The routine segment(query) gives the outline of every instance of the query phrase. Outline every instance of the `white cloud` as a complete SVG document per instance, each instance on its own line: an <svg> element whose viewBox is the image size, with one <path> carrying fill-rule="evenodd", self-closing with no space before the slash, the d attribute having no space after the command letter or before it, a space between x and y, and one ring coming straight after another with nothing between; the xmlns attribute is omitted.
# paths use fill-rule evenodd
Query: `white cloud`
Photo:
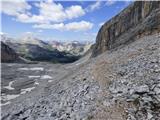
<svg viewBox="0 0 160 120"><path fill-rule="evenodd" d="M27 12L26 11L32 8L31 7L25 0L2 0L1 2L1 6L0 11L8 15L17 16L21 14L25 14L23 13L27 14Z"/></svg>
<svg viewBox="0 0 160 120"><path fill-rule="evenodd" d="M100 28L104 23L105 22L100 22L102 23L99 23Z"/></svg>
<svg viewBox="0 0 160 120"><path fill-rule="evenodd" d="M33 28L37 28L46 29L53 29L62 30L64 28L64 24L63 23L59 23L57 24L37 24L33 26Z"/></svg>
<svg viewBox="0 0 160 120"><path fill-rule="evenodd" d="M5 35L5 33L4 32L0 32L0 35Z"/></svg>
<svg viewBox="0 0 160 120"><path fill-rule="evenodd" d="M82 8L81 6L77 5L73 6L72 6L68 8L67 8L65 12L66 14L69 19L76 18L85 14L85 12Z"/></svg>
<svg viewBox="0 0 160 120"><path fill-rule="evenodd" d="M135 1L133 0L126 0L124 1L126 6L127 6L131 3Z"/></svg>
<svg viewBox="0 0 160 120"><path fill-rule="evenodd" d="M116 0L104 0L100 1L102 0L97 0L97 1L92 4L91 4L85 9L87 13L88 12L93 12L93 11L101 8L105 6L110 6L116 3Z"/></svg>
<svg viewBox="0 0 160 120"><path fill-rule="evenodd" d="M1 11L6 14L11 15L16 17L16 20L21 22L28 23L42 23L44 24L52 22L63 22L63 21L75 18L77 18L84 15L85 13L85 12L81 6L77 5L71 6L67 8L64 8L60 3L56 3L51 0L44 2L40 2L35 5L38 9L39 10L39 14L35 14L31 13L28 11L27 10L31 9L31 7L28 3L23 0L20 2L17 1L19 0L6 0L8 1L4 1L2 5L3 6Z"/></svg>
<svg viewBox="0 0 160 120"><path fill-rule="evenodd" d="M85 21L81 21L79 22L74 22L66 24L62 23L56 24L38 24L33 26L34 28L49 29L55 29L63 31L63 30L70 31L83 31L91 29L93 26L93 24L89 22Z"/></svg>
<svg viewBox="0 0 160 120"><path fill-rule="evenodd" d="M38 29L38 33L42 33L44 31L40 29L39 31Z"/></svg>
<svg viewBox="0 0 160 120"><path fill-rule="evenodd" d="M39 10L40 14L35 17L42 17L46 19L47 21L58 22L64 21L66 18L67 17L64 11L64 9L62 5L61 4L57 4L53 2L43 2L39 3Z"/></svg>
<svg viewBox="0 0 160 120"><path fill-rule="evenodd" d="M30 16L26 14L21 14L19 15L18 15L16 20L24 23L49 23L48 19L47 19L43 16L39 15L41 16L34 15Z"/></svg>
<svg viewBox="0 0 160 120"><path fill-rule="evenodd" d="M116 1L114 0L107 0L106 3L107 6L110 6L116 3Z"/></svg>
<svg viewBox="0 0 160 120"><path fill-rule="evenodd" d="M53 2L52 0L38 2L33 5L38 9L38 14L33 13L32 14L30 10L32 6L31 6L24 0L4 0L2 3L1 13L2 12L8 15L14 16L14 20L19 21L23 23L34 23L33 27L35 28L50 29L62 30L71 31L83 31L91 29L93 27L93 23L87 22L88 21L73 22L65 24L62 22L69 20L85 15L87 11L86 11L79 5L74 5L64 8L64 6L62 4ZM99 8L101 4L100 2L101 1L97 2L91 6L90 7L91 10L94 10Z"/></svg>
<svg viewBox="0 0 160 120"><path fill-rule="evenodd" d="M91 12L95 10L100 8L102 4L102 1L96 1L96 2L90 5L86 8L86 11L88 12L92 11Z"/></svg>
<svg viewBox="0 0 160 120"><path fill-rule="evenodd" d="M40 15L37 16L42 16L47 20L53 22L61 22L68 19L71 19L79 17L85 14L85 12L81 6L77 5L72 6L65 9L61 4L57 3L57 4L53 2L41 2L39 5Z"/></svg>
<svg viewBox="0 0 160 120"><path fill-rule="evenodd" d="M73 30L78 31L82 31L90 29L93 27L93 24L89 22L83 21L79 22L73 22L65 25L67 30Z"/></svg>

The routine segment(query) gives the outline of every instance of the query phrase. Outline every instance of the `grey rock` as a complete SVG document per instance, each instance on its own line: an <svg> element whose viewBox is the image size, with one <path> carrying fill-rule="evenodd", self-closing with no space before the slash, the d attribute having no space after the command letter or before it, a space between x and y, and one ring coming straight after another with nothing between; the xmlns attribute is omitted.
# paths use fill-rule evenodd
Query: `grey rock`
<svg viewBox="0 0 160 120"><path fill-rule="evenodd" d="M145 103L148 102L152 102L153 101L151 97L149 96L145 97L142 97L142 99Z"/></svg>
<svg viewBox="0 0 160 120"><path fill-rule="evenodd" d="M160 93L160 88L156 87L155 86L154 90L157 95L159 95Z"/></svg>
<svg viewBox="0 0 160 120"><path fill-rule="evenodd" d="M157 95L160 95L160 84L159 84L155 85L155 86L153 90Z"/></svg>
<svg viewBox="0 0 160 120"><path fill-rule="evenodd" d="M151 63L158 63L158 60L157 59L153 59L152 58Z"/></svg>
<svg viewBox="0 0 160 120"><path fill-rule="evenodd" d="M153 70L155 71L153 72L160 73L160 68L158 68Z"/></svg>
<svg viewBox="0 0 160 120"><path fill-rule="evenodd" d="M139 86L135 88L135 92L138 93L148 93L149 91L149 87L146 85L141 85L143 86Z"/></svg>
<svg viewBox="0 0 160 120"><path fill-rule="evenodd" d="M129 95L126 101L128 102L132 102L136 100L136 99L140 97L139 95L135 94L134 94L130 96Z"/></svg>
<svg viewBox="0 0 160 120"><path fill-rule="evenodd" d="M149 111L147 114L147 119L150 120L154 117L153 116Z"/></svg>

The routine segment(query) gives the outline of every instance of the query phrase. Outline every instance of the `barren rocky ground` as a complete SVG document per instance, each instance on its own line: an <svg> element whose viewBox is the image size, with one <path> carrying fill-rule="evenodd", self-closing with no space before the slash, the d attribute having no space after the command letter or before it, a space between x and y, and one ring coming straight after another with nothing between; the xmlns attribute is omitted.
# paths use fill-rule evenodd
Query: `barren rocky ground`
<svg viewBox="0 0 160 120"><path fill-rule="evenodd" d="M62 65L58 64L41 63L35 64L2 64L2 120L159 120L160 116L160 44L160 36L156 35L147 36L139 39L134 42L124 46L122 46L104 53L95 58L89 59L90 55L86 56L75 63Z"/></svg>

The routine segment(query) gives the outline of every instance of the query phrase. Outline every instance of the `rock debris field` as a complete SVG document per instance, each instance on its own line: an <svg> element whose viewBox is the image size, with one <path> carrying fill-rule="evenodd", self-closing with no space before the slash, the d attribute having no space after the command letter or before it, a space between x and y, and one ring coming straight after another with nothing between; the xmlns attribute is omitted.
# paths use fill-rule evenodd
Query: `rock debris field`
<svg viewBox="0 0 160 120"><path fill-rule="evenodd" d="M107 51L95 58L89 58L90 54L72 64L52 64L46 63L30 64L2 63L1 98L2 116L2 120L160 120L160 36L156 34L156 35L147 36L139 39L127 45L119 47L115 49Z"/></svg>

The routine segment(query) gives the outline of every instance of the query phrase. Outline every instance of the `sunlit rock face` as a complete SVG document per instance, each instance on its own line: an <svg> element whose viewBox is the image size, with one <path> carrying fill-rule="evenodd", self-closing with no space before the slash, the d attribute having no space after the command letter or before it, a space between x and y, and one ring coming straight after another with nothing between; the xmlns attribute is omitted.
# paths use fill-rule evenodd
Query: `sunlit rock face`
<svg viewBox="0 0 160 120"><path fill-rule="evenodd" d="M112 49L126 43L134 41L135 39L143 36L152 34L156 33L160 33L160 2L158 1L137 1L132 4L117 15L109 21L104 24L99 31L96 39L96 43L92 56L96 56L104 52L104 51Z"/></svg>

